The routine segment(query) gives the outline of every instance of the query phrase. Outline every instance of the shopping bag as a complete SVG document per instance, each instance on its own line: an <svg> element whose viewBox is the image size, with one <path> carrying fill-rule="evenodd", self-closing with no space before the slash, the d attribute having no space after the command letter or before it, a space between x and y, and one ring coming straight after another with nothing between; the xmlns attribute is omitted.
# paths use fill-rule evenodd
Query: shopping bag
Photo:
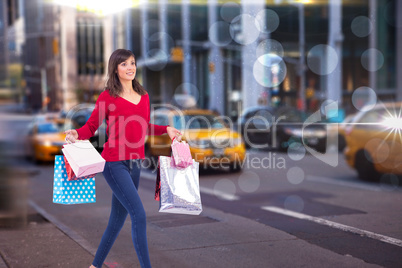
<svg viewBox="0 0 402 268"><path fill-rule="evenodd" d="M172 150L172 156L177 167L184 168L191 166L193 163L193 161L188 143L184 141L179 142L174 138L172 142L171 148Z"/></svg>
<svg viewBox="0 0 402 268"><path fill-rule="evenodd" d="M194 161L193 161L192 165L184 169L175 166L171 157L163 156L159 156L160 172L160 205L159 212L174 213L183 214L198 215L202 212L202 208L199 184L199 163Z"/></svg>
<svg viewBox="0 0 402 268"><path fill-rule="evenodd" d="M74 143L67 144L63 146L62 151L64 155L68 161L73 171L77 177L81 177L102 172L106 161L105 160L88 140L83 141L79 141Z"/></svg>
<svg viewBox="0 0 402 268"><path fill-rule="evenodd" d="M160 168L159 159L158 162L156 174L157 174L156 180L155 191L155 195L154 199L157 201L160 201L160 191L161 187L160 176ZM172 168L176 167L176 166L173 160L171 162L171 166Z"/></svg>
<svg viewBox="0 0 402 268"><path fill-rule="evenodd" d="M67 176L67 180L70 181L77 180L81 180L90 178L94 178L96 175L96 173L81 177L77 177L71 167L68 161L64 155L63 157L66 169Z"/></svg>
<svg viewBox="0 0 402 268"><path fill-rule="evenodd" d="M155 195L154 199L157 201L160 201L160 190L161 186L160 177L160 167L158 162L157 171L157 175L155 189Z"/></svg>
<svg viewBox="0 0 402 268"><path fill-rule="evenodd" d="M95 177L83 180L75 181L67 181L67 174L63 155L56 155L55 158L54 171L53 194L53 203L64 204L71 204L96 203L96 198Z"/></svg>
<svg viewBox="0 0 402 268"><path fill-rule="evenodd" d="M157 176L156 178L155 193L154 199L157 201L160 201L160 190L161 186L160 179L160 168L159 157L158 160L156 172ZM170 146L170 150L169 154L171 155L172 153L172 149ZM172 162L172 165L174 165L174 162Z"/></svg>

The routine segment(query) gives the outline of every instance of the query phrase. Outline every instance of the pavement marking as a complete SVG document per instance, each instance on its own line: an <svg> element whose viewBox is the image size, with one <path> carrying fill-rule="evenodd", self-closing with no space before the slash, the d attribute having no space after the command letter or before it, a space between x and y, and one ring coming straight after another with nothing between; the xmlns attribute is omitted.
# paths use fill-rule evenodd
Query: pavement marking
<svg viewBox="0 0 402 268"><path fill-rule="evenodd" d="M326 177L312 176L307 176L306 179L308 181L312 181L317 182L330 184L334 185L350 187L355 188L372 191L384 191L378 186L374 186L366 185L355 182L341 181Z"/></svg>
<svg viewBox="0 0 402 268"><path fill-rule="evenodd" d="M353 233L390 244L402 247L402 240L401 240L383 235L368 231L342 224L304 214L281 208L273 206L263 206L262 209L268 211L288 216L304 220L310 221L344 231Z"/></svg>
<svg viewBox="0 0 402 268"><path fill-rule="evenodd" d="M29 200L28 202L30 206L34 208L34 209L51 223L64 233L79 245L93 256L95 256L96 252L97 249L91 246L91 245L86 239L81 236L76 232L62 223L62 222L57 219L52 215L47 212L43 208L36 204L33 200ZM109 257L108 258L109 263L113 263L115 261L111 261ZM103 264L107 267L111 268L113 267L109 266L105 263Z"/></svg>
<svg viewBox="0 0 402 268"><path fill-rule="evenodd" d="M200 185L200 192L206 194L213 195L217 197L225 200L232 201L238 200L241 199L237 196L233 194L229 194L225 192L219 190L207 188L205 187L201 187Z"/></svg>
<svg viewBox="0 0 402 268"><path fill-rule="evenodd" d="M240 198L237 196L233 194L229 194L225 192L218 190L200 186L200 192L205 194L212 195L221 199L231 201L239 200ZM141 172L141 177L142 177L149 180L156 181L156 172L155 174L146 172Z"/></svg>

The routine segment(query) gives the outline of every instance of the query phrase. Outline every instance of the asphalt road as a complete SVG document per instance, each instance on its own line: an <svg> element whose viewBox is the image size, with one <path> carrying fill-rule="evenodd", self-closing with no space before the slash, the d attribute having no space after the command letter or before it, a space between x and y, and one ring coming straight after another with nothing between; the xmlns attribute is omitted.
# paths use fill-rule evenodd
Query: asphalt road
<svg viewBox="0 0 402 268"><path fill-rule="evenodd" d="M156 175L144 167L140 184L140 192L148 217L148 236L152 261L155 267L343 267L402 267L402 191L401 182L391 184L384 181L373 183L359 181L354 171L347 166L342 155L332 154L325 159L299 151L292 154L250 150L242 172L230 173L226 170L207 170L200 173L200 182L204 212L199 216L168 215L157 212L158 204L153 198ZM31 205L44 213L77 242L90 252L95 251L108 219L111 192L100 173L97 177L97 204L66 206L51 203L52 195L53 164L45 164L36 166L29 162L20 163L30 171L28 199ZM131 240L130 224L126 223L109 256L110 267L137 267L136 259Z"/></svg>

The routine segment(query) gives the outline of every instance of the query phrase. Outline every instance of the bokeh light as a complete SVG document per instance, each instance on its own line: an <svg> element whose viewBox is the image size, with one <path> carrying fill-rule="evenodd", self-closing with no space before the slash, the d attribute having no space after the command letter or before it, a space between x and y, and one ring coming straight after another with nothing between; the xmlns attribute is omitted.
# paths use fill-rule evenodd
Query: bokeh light
<svg viewBox="0 0 402 268"><path fill-rule="evenodd" d="M262 41L261 41L257 47L257 51L256 52L257 58L258 58L266 54L273 54L283 58L284 54L284 50L282 45L277 41L273 39L266 39Z"/></svg>
<svg viewBox="0 0 402 268"><path fill-rule="evenodd" d="M252 193L256 191L260 186L260 178L255 172L249 171L244 171L239 177L238 182L239 188L243 191L247 193Z"/></svg>
<svg viewBox="0 0 402 268"><path fill-rule="evenodd" d="M274 11L270 9L264 9L257 13L256 18L257 24L258 22L260 32L263 33L271 33L275 31L278 28L280 21L278 14Z"/></svg>
<svg viewBox="0 0 402 268"><path fill-rule="evenodd" d="M233 40L242 45L248 45L256 41L258 38L260 34L259 26L255 18L252 16L248 14L243 14L238 16L233 19L230 25L230 34L233 39Z"/></svg>
<svg viewBox="0 0 402 268"><path fill-rule="evenodd" d="M307 64L311 71L319 75L327 75L333 72L337 66L339 61L339 58L334 48L328 45L319 44L315 46L308 52L307 57Z"/></svg>
<svg viewBox="0 0 402 268"><path fill-rule="evenodd" d="M209 33L209 39L214 45L219 46L225 46L231 43L232 42L232 38L230 32L230 24L226 22L223 21L219 21L214 23L210 26Z"/></svg>
<svg viewBox="0 0 402 268"><path fill-rule="evenodd" d="M149 37L149 41L152 42L158 42L159 45L161 42L165 42L168 49L175 46L175 43L173 39L170 35L165 32L156 32Z"/></svg>
<svg viewBox="0 0 402 268"><path fill-rule="evenodd" d="M220 11L220 15L225 21L230 23L235 17L239 15L240 5L236 3L232 2L227 2L222 5Z"/></svg>
<svg viewBox="0 0 402 268"><path fill-rule="evenodd" d="M163 70L166 66L168 62L169 58L169 55L164 51L160 49L152 49L148 51L147 56L148 54L148 58L145 62L147 67L151 70L155 71L159 71Z"/></svg>
<svg viewBox="0 0 402 268"><path fill-rule="evenodd" d="M200 95L199 90L194 84L190 83L181 83L175 90L174 95L173 97L176 103L184 107L190 107L196 104L198 100ZM184 106L182 102L186 102Z"/></svg>
<svg viewBox="0 0 402 268"><path fill-rule="evenodd" d="M370 140L365 144L365 148L366 152L373 152L375 156L374 160L372 154L370 157L374 163L383 163L389 157L390 153L390 148L388 144L385 140L378 138L374 138Z"/></svg>
<svg viewBox="0 0 402 268"><path fill-rule="evenodd" d="M306 154L306 150L302 143L298 142L294 142L290 144L287 151L289 158L295 161L299 161L299 160L303 159Z"/></svg>
<svg viewBox="0 0 402 268"><path fill-rule="evenodd" d="M365 37L369 35L372 31L373 29L373 25L371 21L368 17L364 16L359 16L354 19L353 20L351 24L351 29L354 34L359 37Z"/></svg>
<svg viewBox="0 0 402 268"><path fill-rule="evenodd" d="M373 72L377 71L383 66L384 62L384 57L382 52L377 49L373 48L370 48L363 52L362 56L361 57L361 63L364 68L368 71ZM370 59L371 59L373 58L376 60L372 63L374 64L370 64Z"/></svg>
<svg viewBox="0 0 402 268"><path fill-rule="evenodd" d="M376 105L377 101L377 95L374 90L368 87L361 87L353 91L352 98L352 103L355 108L360 111L366 111L370 110Z"/></svg>
<svg viewBox="0 0 402 268"><path fill-rule="evenodd" d="M216 197L220 198L221 194L221 193L225 193L226 196L230 198L234 198L236 191L236 186L231 180L227 179L221 179L217 181L214 186L214 193Z"/></svg>
<svg viewBox="0 0 402 268"><path fill-rule="evenodd" d="M253 67L253 73L254 77L259 84L265 87L273 87L277 86L283 82L286 76L287 70L286 65L281 57L274 54L267 53L259 57L258 58Z"/></svg>
<svg viewBox="0 0 402 268"><path fill-rule="evenodd" d="M287 177L288 181L292 184L297 185L303 182L305 178L305 174L302 168L298 167L299 166L295 166L290 168L289 168L287 172Z"/></svg>

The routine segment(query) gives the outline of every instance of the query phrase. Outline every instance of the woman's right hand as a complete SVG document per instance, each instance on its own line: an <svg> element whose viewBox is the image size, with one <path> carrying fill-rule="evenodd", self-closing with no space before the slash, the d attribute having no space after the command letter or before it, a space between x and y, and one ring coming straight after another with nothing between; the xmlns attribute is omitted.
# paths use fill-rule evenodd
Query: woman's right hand
<svg viewBox="0 0 402 268"><path fill-rule="evenodd" d="M66 135L66 140L67 142L71 142L74 143L77 139L78 141L78 132L74 129L70 129L72 130L68 130L64 132Z"/></svg>

